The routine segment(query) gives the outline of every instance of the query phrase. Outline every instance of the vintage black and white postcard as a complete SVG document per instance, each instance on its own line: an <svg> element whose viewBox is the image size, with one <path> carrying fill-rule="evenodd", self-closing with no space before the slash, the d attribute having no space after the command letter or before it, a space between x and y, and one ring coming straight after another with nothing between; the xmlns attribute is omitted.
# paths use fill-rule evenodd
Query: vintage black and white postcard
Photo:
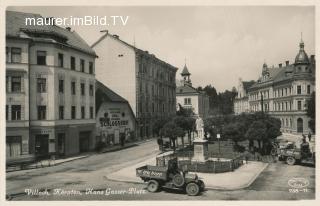
<svg viewBox="0 0 320 206"><path fill-rule="evenodd" d="M220 1L186 2L141 2L135 3L81 2L77 5L61 1L34 2L29 5L17 2L11 4L8 0L2 7L2 32L1 109L3 188L2 192L4 204L24 204L28 201L77 201L105 201L98 204L111 204L115 201L133 201L153 201L160 205L164 201L177 201L192 205L194 200L207 204L236 204L254 200L256 204L271 204L270 200L284 202L279 204L297 204L316 205L316 144L317 140L316 109L316 64L319 20L319 6L315 1L275 2L230 2L226 4Z"/></svg>

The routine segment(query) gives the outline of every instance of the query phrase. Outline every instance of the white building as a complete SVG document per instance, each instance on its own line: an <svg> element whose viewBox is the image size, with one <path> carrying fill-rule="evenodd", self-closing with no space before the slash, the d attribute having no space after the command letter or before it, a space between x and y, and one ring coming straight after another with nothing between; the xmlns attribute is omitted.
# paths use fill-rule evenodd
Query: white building
<svg viewBox="0 0 320 206"><path fill-rule="evenodd" d="M40 155L46 155L53 153L60 155L70 155L89 150L94 148L95 114L95 99L94 94L95 83L94 64L96 56L94 52L76 32L53 25L49 26L25 26L25 18L44 18L37 14L6 11L6 129L6 147L7 158L17 158L23 155L33 154Z"/></svg>
<svg viewBox="0 0 320 206"><path fill-rule="evenodd" d="M193 113L195 116L199 116L202 118L207 118L209 114L209 96L207 95L203 92L197 91L192 85L190 77L191 73L189 73L189 72L186 65L185 65L181 74L182 78L181 83L176 89L176 95L177 109L181 108L180 107L180 106L186 109L190 109Z"/></svg>
<svg viewBox="0 0 320 206"><path fill-rule="evenodd" d="M160 118L164 118L175 114L176 110L175 93L176 90L175 79L177 68L161 60L154 55L140 49L122 40L116 35L112 35L107 32L96 42L92 46L99 57L96 61L96 76L97 80L111 88L115 92L124 98L129 102L137 121L137 136L142 138L154 136L153 131L153 125L156 120Z"/></svg>

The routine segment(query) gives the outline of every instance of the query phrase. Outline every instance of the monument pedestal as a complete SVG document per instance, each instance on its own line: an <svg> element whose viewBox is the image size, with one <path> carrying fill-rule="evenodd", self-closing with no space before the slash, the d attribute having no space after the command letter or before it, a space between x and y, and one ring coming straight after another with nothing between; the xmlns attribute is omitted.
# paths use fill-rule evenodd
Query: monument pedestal
<svg viewBox="0 0 320 206"><path fill-rule="evenodd" d="M202 162L203 162L207 161L208 157L207 155L208 153L208 140L202 139L197 139L193 141L194 147L194 155L191 161Z"/></svg>

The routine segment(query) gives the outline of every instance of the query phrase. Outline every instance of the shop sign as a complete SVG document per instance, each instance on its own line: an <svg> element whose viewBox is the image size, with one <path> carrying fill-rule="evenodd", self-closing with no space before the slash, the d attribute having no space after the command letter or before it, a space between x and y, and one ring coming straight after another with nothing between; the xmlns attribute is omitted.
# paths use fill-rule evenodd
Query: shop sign
<svg viewBox="0 0 320 206"><path fill-rule="evenodd" d="M128 126L129 122L129 121L125 112L121 111L121 109L119 108L110 108L104 113L104 117L102 117L99 119L101 128L102 127L123 127Z"/></svg>

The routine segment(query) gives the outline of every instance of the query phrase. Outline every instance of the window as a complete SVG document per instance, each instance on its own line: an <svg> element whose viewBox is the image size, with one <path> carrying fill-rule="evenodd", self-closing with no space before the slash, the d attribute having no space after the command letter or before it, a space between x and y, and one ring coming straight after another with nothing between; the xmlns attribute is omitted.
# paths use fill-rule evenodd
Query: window
<svg viewBox="0 0 320 206"><path fill-rule="evenodd" d="M6 48L6 62L9 62L9 56L10 50L7 46Z"/></svg>
<svg viewBox="0 0 320 206"><path fill-rule="evenodd" d="M14 92L21 92L21 77L12 77L11 80L11 91Z"/></svg>
<svg viewBox="0 0 320 206"><path fill-rule="evenodd" d="M21 48L13 48L15 47L11 48L11 62L14 63L21 63Z"/></svg>
<svg viewBox="0 0 320 206"><path fill-rule="evenodd" d="M70 61L70 66L71 70L75 70L75 57L71 56Z"/></svg>
<svg viewBox="0 0 320 206"><path fill-rule="evenodd" d="M6 92L9 92L9 78L10 77L6 76Z"/></svg>
<svg viewBox="0 0 320 206"><path fill-rule="evenodd" d="M75 95L76 93L76 83L75 82L71 82L71 91L72 95Z"/></svg>
<svg viewBox="0 0 320 206"><path fill-rule="evenodd" d="M82 58L80 61L80 70L81 72L85 72L85 62Z"/></svg>
<svg viewBox="0 0 320 206"><path fill-rule="evenodd" d="M154 103L152 103L152 111L154 114L155 110Z"/></svg>
<svg viewBox="0 0 320 206"><path fill-rule="evenodd" d="M307 85L307 94L310 94L311 93L311 89L310 85Z"/></svg>
<svg viewBox="0 0 320 206"><path fill-rule="evenodd" d="M301 85L298 85L297 88L297 94L301 94Z"/></svg>
<svg viewBox="0 0 320 206"><path fill-rule="evenodd" d="M94 117L94 111L92 105L90 108L90 118L93 119Z"/></svg>
<svg viewBox="0 0 320 206"><path fill-rule="evenodd" d="M46 91L46 79L44 78L37 78L37 89L38 93L45 93Z"/></svg>
<svg viewBox="0 0 320 206"><path fill-rule="evenodd" d="M73 106L71 108L71 119L75 119L76 117L76 108L77 107Z"/></svg>
<svg viewBox="0 0 320 206"><path fill-rule="evenodd" d="M165 105L163 103L162 108L163 112L165 112Z"/></svg>
<svg viewBox="0 0 320 206"><path fill-rule="evenodd" d="M46 118L46 106L38 106L38 120L45 120Z"/></svg>
<svg viewBox="0 0 320 206"><path fill-rule="evenodd" d="M7 104L6 106L6 120L8 120L8 113L9 111L8 110L9 108Z"/></svg>
<svg viewBox="0 0 320 206"><path fill-rule="evenodd" d="M60 79L59 82L59 93L64 93L64 80Z"/></svg>
<svg viewBox="0 0 320 206"><path fill-rule="evenodd" d="M185 98L184 100L184 104L187 105L191 105L191 98Z"/></svg>
<svg viewBox="0 0 320 206"><path fill-rule="evenodd" d="M16 157L21 155L22 148L21 145L22 144L22 140L21 136L6 136L6 156L9 157Z"/></svg>
<svg viewBox="0 0 320 206"><path fill-rule="evenodd" d="M89 74L93 74L94 73L93 70L93 62L89 62Z"/></svg>
<svg viewBox="0 0 320 206"><path fill-rule="evenodd" d="M59 106L59 119L62 119L60 120L64 119L64 106Z"/></svg>
<svg viewBox="0 0 320 206"><path fill-rule="evenodd" d="M92 84L90 84L89 89L89 94L90 96L94 96L94 89Z"/></svg>
<svg viewBox="0 0 320 206"><path fill-rule="evenodd" d="M40 65L46 65L46 54L47 56L46 51L37 51L37 64Z"/></svg>
<svg viewBox="0 0 320 206"><path fill-rule="evenodd" d="M302 110L302 108L301 101L299 101L297 102L298 108L298 110Z"/></svg>
<svg viewBox="0 0 320 206"><path fill-rule="evenodd" d="M81 95L84 96L85 94L85 84L83 83L80 84L81 88Z"/></svg>
<svg viewBox="0 0 320 206"><path fill-rule="evenodd" d="M63 67L64 63L64 60L63 62L64 58L64 57L62 53L58 53L58 67Z"/></svg>
<svg viewBox="0 0 320 206"><path fill-rule="evenodd" d="M81 106L81 118L84 119L85 117L85 107L83 106Z"/></svg>
<svg viewBox="0 0 320 206"><path fill-rule="evenodd" d="M12 110L11 113L11 119L14 120L21 120L21 105L12 105L11 110Z"/></svg>

